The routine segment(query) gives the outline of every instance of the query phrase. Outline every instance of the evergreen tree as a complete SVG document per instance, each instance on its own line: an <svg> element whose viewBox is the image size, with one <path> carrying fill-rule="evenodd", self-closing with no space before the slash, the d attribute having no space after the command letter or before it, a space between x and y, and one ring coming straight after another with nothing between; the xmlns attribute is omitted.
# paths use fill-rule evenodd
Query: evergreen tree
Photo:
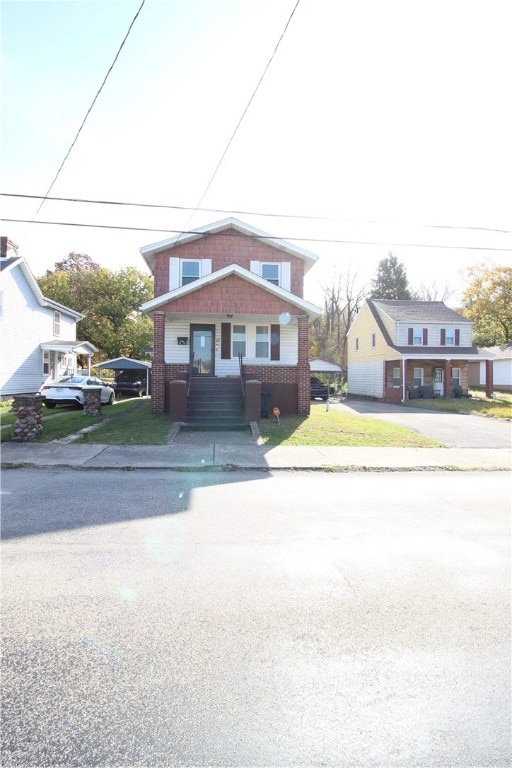
<svg viewBox="0 0 512 768"><path fill-rule="evenodd" d="M379 263L376 277L372 280L371 287L370 298L377 299L404 300L409 300L413 298L408 282L406 271L404 265L398 261L397 257L392 254L392 252L388 252L388 256L380 261Z"/></svg>

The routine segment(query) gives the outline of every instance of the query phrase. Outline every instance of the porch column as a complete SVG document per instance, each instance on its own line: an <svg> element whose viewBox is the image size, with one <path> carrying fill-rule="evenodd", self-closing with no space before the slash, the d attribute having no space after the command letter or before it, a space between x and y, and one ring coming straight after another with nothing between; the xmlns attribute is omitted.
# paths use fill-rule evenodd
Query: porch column
<svg viewBox="0 0 512 768"><path fill-rule="evenodd" d="M310 411L310 369L308 356L309 348L309 319L307 315L300 315L297 317L298 327L298 358L297 373L298 395L298 416L304 416L309 415Z"/></svg>
<svg viewBox="0 0 512 768"><path fill-rule="evenodd" d="M405 402L407 399L407 362L406 358L402 358L402 402Z"/></svg>
<svg viewBox="0 0 512 768"><path fill-rule="evenodd" d="M452 383L451 360L444 360L444 398L451 397L452 391Z"/></svg>
<svg viewBox="0 0 512 768"><path fill-rule="evenodd" d="M163 413L165 405L165 375L164 352L165 326L165 312L161 311L156 311L153 316L154 330L153 346L154 350L154 356L152 370L152 413Z"/></svg>
<svg viewBox="0 0 512 768"><path fill-rule="evenodd" d="M486 397L491 398L493 394L493 360L485 360L486 374Z"/></svg>

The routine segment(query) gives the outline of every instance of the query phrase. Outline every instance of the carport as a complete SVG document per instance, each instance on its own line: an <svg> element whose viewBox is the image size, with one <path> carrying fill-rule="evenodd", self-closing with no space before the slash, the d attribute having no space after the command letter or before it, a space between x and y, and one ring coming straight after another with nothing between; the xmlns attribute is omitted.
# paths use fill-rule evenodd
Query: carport
<svg viewBox="0 0 512 768"><path fill-rule="evenodd" d="M340 385L340 393L342 393L342 369L340 365L318 358L310 360L310 374L321 373L328 373L329 384L335 381L337 376L339 375Z"/></svg>
<svg viewBox="0 0 512 768"><path fill-rule="evenodd" d="M95 368L100 369L105 369L117 371L128 370L141 370L146 372L146 392L150 393L149 380L150 371L152 366L151 362L138 360L126 357L119 357L119 358L108 360L94 365Z"/></svg>

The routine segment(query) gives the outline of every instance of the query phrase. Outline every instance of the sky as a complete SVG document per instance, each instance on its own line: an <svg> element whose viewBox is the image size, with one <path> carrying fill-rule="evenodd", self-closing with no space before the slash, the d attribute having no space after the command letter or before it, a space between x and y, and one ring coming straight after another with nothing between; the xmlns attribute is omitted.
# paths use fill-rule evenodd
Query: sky
<svg viewBox="0 0 512 768"><path fill-rule="evenodd" d="M146 0L50 194L55 197L170 206L157 208L46 201L36 215L40 200L11 195L46 195L141 5L141 0L5 0L1 2L2 65L1 232L13 240L37 277L74 250L115 271L129 265L147 271L138 248L230 216L316 253L320 257L305 279L305 298L321 306L324 289L338 275L351 275L361 287L370 283L380 262L391 251L404 264L410 284L450 292L446 303L456 306L473 264L512 265L512 144L510 0L351 0ZM117 230L42 222L107 225Z"/></svg>

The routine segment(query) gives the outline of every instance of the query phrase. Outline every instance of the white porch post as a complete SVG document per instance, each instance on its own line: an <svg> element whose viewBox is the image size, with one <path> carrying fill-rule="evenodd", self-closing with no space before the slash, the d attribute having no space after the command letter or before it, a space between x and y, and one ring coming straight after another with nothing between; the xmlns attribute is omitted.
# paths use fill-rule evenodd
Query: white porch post
<svg viewBox="0 0 512 768"><path fill-rule="evenodd" d="M406 359L402 357L402 387L403 391L402 402L406 402Z"/></svg>

